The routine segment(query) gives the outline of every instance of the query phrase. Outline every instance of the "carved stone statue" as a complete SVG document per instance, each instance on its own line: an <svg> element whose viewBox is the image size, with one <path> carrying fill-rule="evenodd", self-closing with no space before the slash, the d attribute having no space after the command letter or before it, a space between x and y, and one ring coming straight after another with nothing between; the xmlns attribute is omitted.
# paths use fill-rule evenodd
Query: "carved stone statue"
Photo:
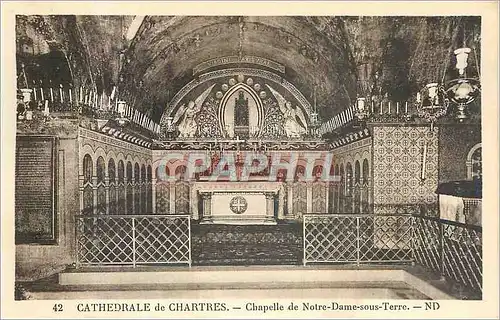
<svg viewBox="0 0 500 320"><path fill-rule="evenodd" d="M239 91L239 93L238 98L235 98L235 115L234 119L236 127L237 126L247 126L249 125L248 102L248 98L246 98L245 100L243 91Z"/></svg>

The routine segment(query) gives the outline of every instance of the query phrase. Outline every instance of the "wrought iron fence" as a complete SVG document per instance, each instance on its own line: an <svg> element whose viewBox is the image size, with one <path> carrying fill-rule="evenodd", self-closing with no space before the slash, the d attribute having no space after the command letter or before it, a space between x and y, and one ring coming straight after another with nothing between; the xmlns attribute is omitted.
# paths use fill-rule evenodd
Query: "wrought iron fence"
<svg viewBox="0 0 500 320"><path fill-rule="evenodd" d="M482 292L482 227L468 225L436 218L417 215L329 214L315 214L303 216L303 242L304 246L303 259L304 265L311 263L374 263L378 262L389 263L407 263L414 262L434 271L477 292Z"/></svg>
<svg viewBox="0 0 500 320"><path fill-rule="evenodd" d="M476 291L482 291L482 227L471 225L429 217L419 216L415 216L414 221L415 225L414 230L414 261L442 275Z"/></svg>
<svg viewBox="0 0 500 320"><path fill-rule="evenodd" d="M77 266L84 265L131 265L135 266L139 264L191 264L191 230L190 217L186 215L81 215L76 217L77 257Z"/></svg>
<svg viewBox="0 0 500 320"><path fill-rule="evenodd" d="M321 214L319 215L305 215L303 220L304 250L303 263L348 262L364 263L385 262L412 262L412 250L411 243L412 239L411 228L412 221L411 216L399 215L382 216L351 214Z"/></svg>

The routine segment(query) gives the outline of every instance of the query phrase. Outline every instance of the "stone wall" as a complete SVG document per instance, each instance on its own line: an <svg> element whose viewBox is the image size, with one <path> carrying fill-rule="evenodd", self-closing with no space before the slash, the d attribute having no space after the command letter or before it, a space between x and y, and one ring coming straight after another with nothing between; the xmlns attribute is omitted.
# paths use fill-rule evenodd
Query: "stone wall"
<svg viewBox="0 0 500 320"><path fill-rule="evenodd" d="M57 169L56 179L57 183L56 190L57 240L56 244L24 244L16 245L15 255L16 259L15 271L16 275L16 280L32 280L45 277L49 275L60 271L73 262L74 252L74 215L78 210L79 199L78 194L78 158L77 127L71 124L71 121L61 121L58 122L66 129L55 135L58 139L57 155L56 160ZM28 130L20 126L21 132L25 134L31 134L38 135L40 131L35 128ZM57 126L56 121L51 125Z"/></svg>
<svg viewBox="0 0 500 320"><path fill-rule="evenodd" d="M463 180L467 179L467 171L466 164L467 156L472 147L481 142L481 128L480 124L452 124L440 126L439 145L439 183L456 180Z"/></svg>

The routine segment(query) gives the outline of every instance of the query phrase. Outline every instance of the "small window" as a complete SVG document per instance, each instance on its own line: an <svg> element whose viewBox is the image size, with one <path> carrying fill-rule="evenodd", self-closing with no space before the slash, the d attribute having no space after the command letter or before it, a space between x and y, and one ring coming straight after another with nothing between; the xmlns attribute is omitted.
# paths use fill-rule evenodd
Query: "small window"
<svg viewBox="0 0 500 320"><path fill-rule="evenodd" d="M482 180L482 150L481 143L478 143L470 149L468 154L466 163L467 171L467 178L470 180Z"/></svg>

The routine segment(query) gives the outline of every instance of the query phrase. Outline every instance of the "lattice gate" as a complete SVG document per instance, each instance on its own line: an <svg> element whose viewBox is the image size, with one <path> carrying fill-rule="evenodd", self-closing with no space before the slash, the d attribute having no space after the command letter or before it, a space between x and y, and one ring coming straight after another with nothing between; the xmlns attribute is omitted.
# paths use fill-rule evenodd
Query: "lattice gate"
<svg viewBox="0 0 500 320"><path fill-rule="evenodd" d="M130 265L135 266L139 264L186 264L191 265L191 230L190 217L186 215L106 215L92 216L82 215L76 217L77 257L77 266L86 265Z"/></svg>

